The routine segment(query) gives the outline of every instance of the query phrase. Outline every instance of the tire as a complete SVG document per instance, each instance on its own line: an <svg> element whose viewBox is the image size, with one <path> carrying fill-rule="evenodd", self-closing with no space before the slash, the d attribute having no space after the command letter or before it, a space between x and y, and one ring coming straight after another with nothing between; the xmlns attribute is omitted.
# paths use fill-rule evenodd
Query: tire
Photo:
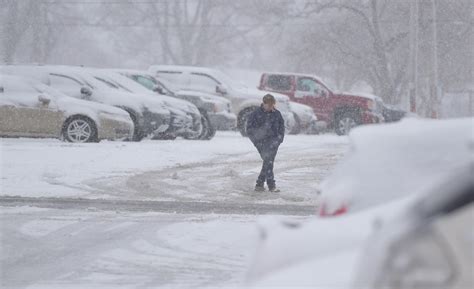
<svg viewBox="0 0 474 289"><path fill-rule="evenodd" d="M207 115L202 115L202 120L203 132L201 135L200 139L203 140L210 140L214 137L216 133L216 129L215 128L210 121Z"/></svg>
<svg viewBox="0 0 474 289"><path fill-rule="evenodd" d="M215 135L216 131L212 125L206 113L202 111L201 112L201 124L202 128L201 133L193 136L188 136L184 137L185 139L190 140L208 140L212 139Z"/></svg>
<svg viewBox="0 0 474 289"><path fill-rule="evenodd" d="M297 115L294 113L295 124L293 128L290 130L289 134L292 135L296 135L301 133L301 124L299 119Z"/></svg>
<svg viewBox="0 0 474 289"><path fill-rule="evenodd" d="M75 116L66 120L63 126L63 132L62 130L63 137L66 141L75 143L98 142L98 137L97 128L94 122L87 117L79 116Z"/></svg>
<svg viewBox="0 0 474 289"><path fill-rule="evenodd" d="M131 141L138 142L140 142L144 137L145 136L138 122L138 120L135 114L131 113L132 112L127 111L129 114L131 119L132 119L134 126L134 132Z"/></svg>
<svg viewBox="0 0 474 289"><path fill-rule="evenodd" d="M338 115L335 119L335 130L338 135L348 135L351 129L360 124L359 119L356 113L343 113L345 114Z"/></svg>
<svg viewBox="0 0 474 289"><path fill-rule="evenodd" d="M240 112L239 115L238 119L237 126L240 132L243 137L247 137L248 136L246 131L247 123L248 116L257 108L247 108Z"/></svg>

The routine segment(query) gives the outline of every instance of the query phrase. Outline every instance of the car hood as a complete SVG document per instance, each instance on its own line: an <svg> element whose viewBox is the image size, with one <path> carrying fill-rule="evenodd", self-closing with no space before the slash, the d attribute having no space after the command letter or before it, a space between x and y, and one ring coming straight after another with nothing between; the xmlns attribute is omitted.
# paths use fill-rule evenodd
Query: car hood
<svg viewBox="0 0 474 289"><path fill-rule="evenodd" d="M127 122L132 122L128 113L122 109L107 105L95 102L78 99L72 97L64 96L56 99L58 107L60 110L65 112L66 117L71 115L80 114L88 116L97 121L99 121L99 117L104 114L115 119Z"/></svg>
<svg viewBox="0 0 474 289"><path fill-rule="evenodd" d="M257 97L261 99L264 95L269 94L273 95L277 101L278 102L287 102L289 101L289 97L285 95L278 93L260 90L246 87L242 87L237 89L238 92L242 95L249 98L255 98Z"/></svg>
<svg viewBox="0 0 474 289"><path fill-rule="evenodd" d="M372 94L366 93L362 93L344 92L336 92L334 94L339 95L337 96L349 97L358 98L366 100L370 100L379 102L383 102L382 98L378 96Z"/></svg>
<svg viewBox="0 0 474 289"><path fill-rule="evenodd" d="M203 101L211 103L220 104L230 104L230 101L222 97L207 93L190 90L180 90L175 93L178 95L186 96L186 95L190 96L194 96L198 97Z"/></svg>
<svg viewBox="0 0 474 289"><path fill-rule="evenodd" d="M101 89L93 92L102 102L116 106L124 106L132 108L138 111L142 111L144 108L154 113L161 114L169 114L170 111L165 101L151 95L130 93L126 92L119 91L111 89Z"/></svg>
<svg viewBox="0 0 474 289"><path fill-rule="evenodd" d="M193 104L187 101L160 94L154 94L153 97L154 97L161 100L166 104L168 108L174 111L179 111L183 112L187 114L200 114L200 113L197 107Z"/></svg>

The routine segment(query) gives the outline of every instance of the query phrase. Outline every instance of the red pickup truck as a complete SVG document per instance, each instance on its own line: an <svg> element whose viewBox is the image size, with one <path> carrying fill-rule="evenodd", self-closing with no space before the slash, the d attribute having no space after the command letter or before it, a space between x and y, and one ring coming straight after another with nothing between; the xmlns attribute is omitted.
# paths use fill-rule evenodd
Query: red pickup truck
<svg viewBox="0 0 474 289"><path fill-rule="evenodd" d="M365 124L379 123L384 121L382 113L384 105L380 98L367 94L360 94L338 93L334 92L319 78L313 75L289 73L262 73L260 84L258 88L262 90L277 92L289 96L292 101L304 104L312 107L318 119L326 122L328 128L333 129L340 135L345 135L355 126Z"/></svg>

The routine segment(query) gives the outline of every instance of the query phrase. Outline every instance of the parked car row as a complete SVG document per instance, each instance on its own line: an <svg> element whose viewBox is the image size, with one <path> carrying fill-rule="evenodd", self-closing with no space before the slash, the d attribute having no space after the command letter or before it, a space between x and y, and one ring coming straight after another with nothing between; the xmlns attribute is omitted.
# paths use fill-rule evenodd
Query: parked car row
<svg viewBox="0 0 474 289"><path fill-rule="evenodd" d="M229 130L238 129L242 135L246 136L246 124L249 114L260 106L262 96L271 92L277 100L277 107L283 115L287 132L291 134L306 133L317 133L324 127L332 128L339 134L346 134L356 125L398 120L404 116L403 112L384 105L378 97L367 95L342 94L333 92L317 77L310 75L275 73L263 73L258 89L252 89L236 81L218 69L190 66L152 65L147 71L120 69L106 69L53 65L5 65L0 67L0 75L4 75L2 82L2 102L9 103L2 106L2 110L8 110L9 122L2 123L0 134L4 136L31 136L38 137L42 135L28 128L28 121L19 112L28 107L31 122L34 122L33 112L40 115L55 109L65 115L70 115L62 108L57 106L56 98L62 99L66 96L85 101L91 106L120 109L127 114L133 125L133 135L126 138L137 142L146 137L157 139L171 139L178 138L208 140L213 138L217 130ZM100 123L90 115L78 113L76 117L87 118L90 127L82 137L66 137L62 122L60 132L53 134L69 141L89 142L103 139L99 132ZM51 124L45 123L43 130L51 133L58 124L58 120L50 119ZM25 106L19 99L27 94L34 100ZM120 125L107 130L124 131ZM109 134L104 138L111 139L123 138L119 135L115 137ZM6 89L14 82L15 90ZM45 85L48 89L37 90ZM14 122L22 125L11 126Z"/></svg>

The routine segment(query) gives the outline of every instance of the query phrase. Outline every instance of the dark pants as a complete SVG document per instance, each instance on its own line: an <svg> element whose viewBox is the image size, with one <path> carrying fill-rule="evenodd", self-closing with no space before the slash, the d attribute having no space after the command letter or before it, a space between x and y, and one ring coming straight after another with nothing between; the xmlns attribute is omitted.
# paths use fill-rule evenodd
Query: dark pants
<svg viewBox="0 0 474 289"><path fill-rule="evenodd" d="M274 147L258 146L257 149L263 161L262 168L257 180L257 186L263 186L266 181L269 188L275 187L275 183L273 170L274 166L274 161L279 147Z"/></svg>

